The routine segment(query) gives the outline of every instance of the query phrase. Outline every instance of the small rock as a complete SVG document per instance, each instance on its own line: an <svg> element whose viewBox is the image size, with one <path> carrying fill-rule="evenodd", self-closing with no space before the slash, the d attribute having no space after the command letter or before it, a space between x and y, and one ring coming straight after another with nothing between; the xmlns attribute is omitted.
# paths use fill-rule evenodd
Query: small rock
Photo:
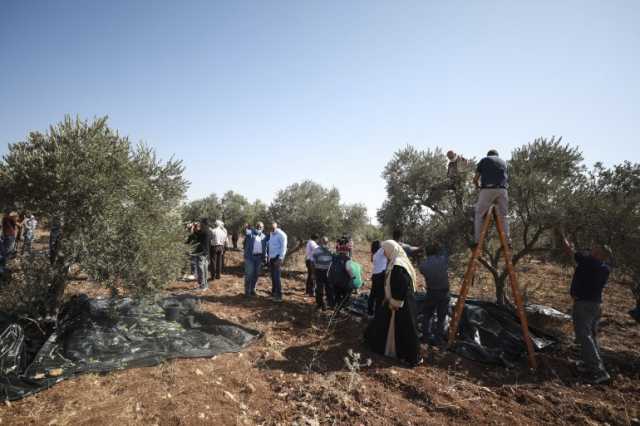
<svg viewBox="0 0 640 426"><path fill-rule="evenodd" d="M245 388L248 393L254 393L256 390L255 386L249 383L250 384L247 384Z"/></svg>
<svg viewBox="0 0 640 426"><path fill-rule="evenodd" d="M200 418L198 419L205 419L205 413L199 413L198 417Z"/></svg>
<svg viewBox="0 0 640 426"><path fill-rule="evenodd" d="M200 369L196 369L195 372L195 374L199 376L203 376L204 374Z"/></svg>

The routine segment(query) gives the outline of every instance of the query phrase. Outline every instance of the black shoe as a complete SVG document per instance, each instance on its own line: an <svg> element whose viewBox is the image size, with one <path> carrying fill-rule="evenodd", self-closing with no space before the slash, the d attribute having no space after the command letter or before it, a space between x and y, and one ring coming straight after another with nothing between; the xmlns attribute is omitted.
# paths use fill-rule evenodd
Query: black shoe
<svg viewBox="0 0 640 426"><path fill-rule="evenodd" d="M628 312L631 317L637 322L640 323L640 307L636 307L636 308L631 310Z"/></svg>
<svg viewBox="0 0 640 426"><path fill-rule="evenodd" d="M602 372L597 373L588 380L589 383L597 385L610 383L608 382L612 381L610 376L606 371L602 371Z"/></svg>

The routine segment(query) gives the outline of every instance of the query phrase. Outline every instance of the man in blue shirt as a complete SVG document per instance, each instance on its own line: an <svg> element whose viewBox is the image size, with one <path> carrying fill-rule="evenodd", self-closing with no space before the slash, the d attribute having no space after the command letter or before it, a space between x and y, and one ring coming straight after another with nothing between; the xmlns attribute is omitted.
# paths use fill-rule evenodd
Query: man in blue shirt
<svg viewBox="0 0 640 426"><path fill-rule="evenodd" d="M245 231L244 250L245 280L245 297L252 297L256 295L255 289L262 265L266 261L267 255L267 237L263 232L264 224L258 221L253 230L248 227Z"/></svg>
<svg viewBox="0 0 640 426"><path fill-rule="evenodd" d="M484 217L493 203L497 204L497 213L502 220L507 239L509 239L509 228L507 219L508 209L508 196L507 191L508 181L507 166L506 162L499 157L497 150L489 150L486 157L478 163L476 173L473 181L475 185L479 190L478 202L475 206L474 235L476 245L478 242Z"/></svg>
<svg viewBox="0 0 640 426"><path fill-rule="evenodd" d="M269 238L268 247L268 256L271 273L272 285L272 292L273 300L277 302L281 302L283 298L282 296L281 275L281 266L287 251L287 235L279 228L277 222L272 222L272 231Z"/></svg>
<svg viewBox="0 0 640 426"><path fill-rule="evenodd" d="M569 256L573 256L577 264L572 281L570 293L574 301L572 314L576 339L581 349L582 362L578 366L579 371L590 375L590 381L595 384L601 384L609 381L610 377L604 366L597 340L597 328L601 313L602 294L610 273L610 268L607 263L611 257L611 250L605 245L595 245L588 254L577 252L563 235L563 243L565 251Z"/></svg>

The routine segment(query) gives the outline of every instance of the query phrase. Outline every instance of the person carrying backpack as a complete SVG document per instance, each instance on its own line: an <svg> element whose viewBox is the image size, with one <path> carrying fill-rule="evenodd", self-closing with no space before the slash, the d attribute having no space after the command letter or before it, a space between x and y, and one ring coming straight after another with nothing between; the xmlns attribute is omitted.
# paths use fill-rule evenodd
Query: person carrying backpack
<svg viewBox="0 0 640 426"><path fill-rule="evenodd" d="M333 255L328 247L329 243L329 239L325 236L319 240L319 246L312 251L311 258L315 275L315 293L317 309L325 310L327 305L332 306L335 304L333 289L329 282L328 273L333 260ZM325 301L325 290L326 292L326 304Z"/></svg>
<svg viewBox="0 0 640 426"><path fill-rule="evenodd" d="M336 253L333 257L331 265L328 272L329 282L335 296L334 305L339 308L348 304L352 291L362 286L362 269L359 264L351 260L350 254L352 246L348 238L342 237L337 242L336 249Z"/></svg>

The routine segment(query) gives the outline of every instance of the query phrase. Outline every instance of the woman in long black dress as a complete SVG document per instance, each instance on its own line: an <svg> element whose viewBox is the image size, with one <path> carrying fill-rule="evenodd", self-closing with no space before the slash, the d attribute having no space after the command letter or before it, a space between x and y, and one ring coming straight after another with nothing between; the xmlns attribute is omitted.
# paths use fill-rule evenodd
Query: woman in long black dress
<svg viewBox="0 0 640 426"><path fill-rule="evenodd" d="M385 255L389 259L385 277L385 300L376 310L375 316L365 332L365 339L370 348L377 353L403 360L412 366L416 366L422 362L417 326L415 294L416 273L402 247L396 241L389 240L382 243Z"/></svg>

